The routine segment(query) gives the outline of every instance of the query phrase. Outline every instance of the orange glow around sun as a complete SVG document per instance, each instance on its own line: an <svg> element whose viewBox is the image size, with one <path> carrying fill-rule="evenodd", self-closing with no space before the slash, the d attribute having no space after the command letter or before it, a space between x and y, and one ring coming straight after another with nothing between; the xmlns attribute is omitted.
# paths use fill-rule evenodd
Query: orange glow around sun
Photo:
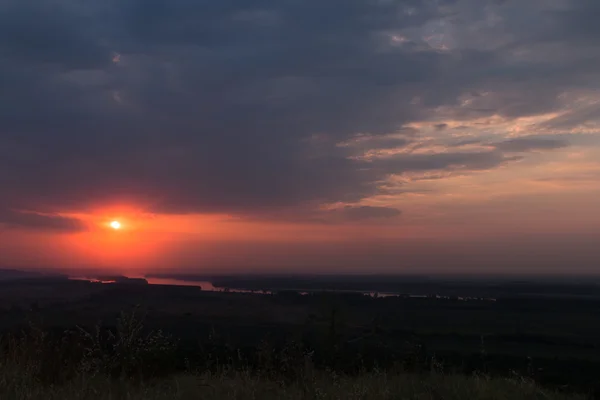
<svg viewBox="0 0 600 400"><path fill-rule="evenodd" d="M32 258L36 253L27 256L31 265L51 262L71 268L99 268L121 273L168 265L173 262L170 258L176 256L177 262L185 263L192 259L205 260L211 259L210 248L221 242L259 241L264 242L304 242L340 240L339 230L335 227L289 224L273 224L251 221L238 220L227 215L210 215L192 214L180 215L150 213L132 206L123 206L92 210L87 213L72 213L63 215L82 221L88 229L66 234L44 233L43 240L30 233L23 233L22 246L36 246L44 257L38 260ZM0 253L4 250L3 242L0 246ZM0 255L0 261L6 253Z"/></svg>

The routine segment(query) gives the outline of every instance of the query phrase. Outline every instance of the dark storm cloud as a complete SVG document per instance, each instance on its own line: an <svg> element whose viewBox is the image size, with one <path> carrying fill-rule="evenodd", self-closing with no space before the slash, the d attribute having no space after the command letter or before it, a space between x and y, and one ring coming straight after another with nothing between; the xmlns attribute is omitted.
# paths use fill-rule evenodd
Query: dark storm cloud
<svg viewBox="0 0 600 400"><path fill-rule="evenodd" d="M82 231L87 229L86 225L81 221L77 219L56 215L47 215L30 212L23 212L8 210L0 210L0 226L4 225L10 228L28 229L33 230L68 232L75 232Z"/></svg>
<svg viewBox="0 0 600 400"><path fill-rule="evenodd" d="M582 0L575 2L571 2L568 7L564 7L552 11L551 16L556 23L556 27L554 31L548 33L548 37L555 40L577 40L591 43L595 45L600 38L600 26L598 23L598 16L600 13L600 3L595 0Z"/></svg>
<svg viewBox="0 0 600 400"><path fill-rule="evenodd" d="M85 6L90 6L91 2L83 2L79 5L71 1L42 2L34 5L29 3L17 0L5 0L0 6L0 35L3 39L0 43L2 54L15 61L28 62L28 68L34 68L47 63L51 63L66 69L75 68L91 68L105 66L110 63L110 50L104 42L103 32L97 30L97 15L93 9L84 10Z"/></svg>
<svg viewBox="0 0 600 400"><path fill-rule="evenodd" d="M431 21L462 16L472 25L479 18L462 10L482 10L482 2L473 7L463 1L378 1L374 0L294 1L230 1L136 0L131 2L58 0L49 4L32 6L19 0L0 3L0 183L3 205L49 212L78 209L115 202L136 202L156 212L227 212L247 214L278 208L332 202L354 202L377 192L377 182L391 174L412 170L492 168L517 158L505 156L501 148L489 153L413 155L369 162L354 158L340 144L362 132L379 138L381 147L406 146L410 139L387 141L384 135L402 130L406 124L430 118L440 106L454 107L450 115L467 119L474 115L520 116L555 109L559 92L577 81L565 62L551 67L541 62L516 63L507 56L510 48L536 45L527 34L517 31L518 43L490 50L460 43L448 52L432 48L425 41ZM584 2L569 14L552 14L551 27L539 27L544 33L556 25L567 31L573 18L588 18L580 11L595 4ZM488 93L475 96L469 108L456 106L464 93ZM573 59L573 71L591 73L588 65ZM416 32L410 39L395 43L394 37ZM519 7L516 3L506 2L493 7ZM577 43L564 43L565 53Z"/></svg>

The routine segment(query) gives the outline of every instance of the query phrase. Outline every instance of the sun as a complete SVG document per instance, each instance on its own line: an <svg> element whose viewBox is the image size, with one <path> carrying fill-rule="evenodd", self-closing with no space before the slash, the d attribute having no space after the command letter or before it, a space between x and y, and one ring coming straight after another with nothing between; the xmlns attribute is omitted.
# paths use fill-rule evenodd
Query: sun
<svg viewBox="0 0 600 400"><path fill-rule="evenodd" d="M115 230L119 230L121 228L121 224L120 222L115 220L115 221L110 222L110 227Z"/></svg>

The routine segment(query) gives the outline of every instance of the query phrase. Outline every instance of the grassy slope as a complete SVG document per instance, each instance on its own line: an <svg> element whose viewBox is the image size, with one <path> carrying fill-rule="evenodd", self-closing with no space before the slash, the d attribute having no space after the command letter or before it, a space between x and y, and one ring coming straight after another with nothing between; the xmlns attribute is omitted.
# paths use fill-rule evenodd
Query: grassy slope
<svg viewBox="0 0 600 400"><path fill-rule="evenodd" d="M61 337L53 339L42 330L31 327L20 334L0 338L0 400L32 400L117 399L140 400L195 399L216 400L241 399L282 400L293 399L356 400L360 399L427 400L481 399L500 400L542 399L547 400L576 400L585 398L571 395L562 396L543 389L524 379L507 379L433 373L417 375L404 372L366 372L352 377L316 369L311 358L313 354L291 345L276 354L268 349L261 349L254 375L244 366L231 362L212 366L221 373L178 374L172 364L175 355L175 343L159 331L143 333L143 321L134 312L122 313L114 333L102 335L100 330L89 332L79 330L64 332ZM107 376L119 377L170 376L143 383L136 379L111 379ZM434 363L431 367L437 372L440 366ZM279 363L274 363L274 354L279 356Z"/></svg>
<svg viewBox="0 0 600 400"><path fill-rule="evenodd" d="M0 400L34 400L114 399L143 400L199 399L210 400L245 399L270 400L305 399L356 400L360 399L421 400L461 400L465 399L474 400L529 400L533 399L556 400L583 400L585 397L560 395L545 391L526 381L443 375L420 376L405 374L368 373L358 377L345 377L334 374L319 373L288 384L269 378L257 377L242 373L218 375L182 375L166 379L153 384L135 384L130 381L110 381L102 378L92 379L80 378L64 386L49 388L29 383L21 385L0 378Z"/></svg>

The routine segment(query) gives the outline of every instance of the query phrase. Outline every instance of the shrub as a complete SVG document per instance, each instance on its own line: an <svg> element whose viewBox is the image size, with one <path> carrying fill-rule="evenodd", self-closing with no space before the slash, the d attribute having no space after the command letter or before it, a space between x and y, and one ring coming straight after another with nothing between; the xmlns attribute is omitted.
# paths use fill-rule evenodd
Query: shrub
<svg viewBox="0 0 600 400"><path fill-rule="evenodd" d="M169 336L164 334L161 330L148 332L144 335L143 317L139 318L135 309L129 313L123 312L117 322L116 331L103 330L98 325L93 333L80 329L83 340L84 349L81 364L82 371L88 374L105 374L112 377L129 378L137 377L142 378L152 378L173 372L174 366L174 355L176 348L176 342Z"/></svg>

